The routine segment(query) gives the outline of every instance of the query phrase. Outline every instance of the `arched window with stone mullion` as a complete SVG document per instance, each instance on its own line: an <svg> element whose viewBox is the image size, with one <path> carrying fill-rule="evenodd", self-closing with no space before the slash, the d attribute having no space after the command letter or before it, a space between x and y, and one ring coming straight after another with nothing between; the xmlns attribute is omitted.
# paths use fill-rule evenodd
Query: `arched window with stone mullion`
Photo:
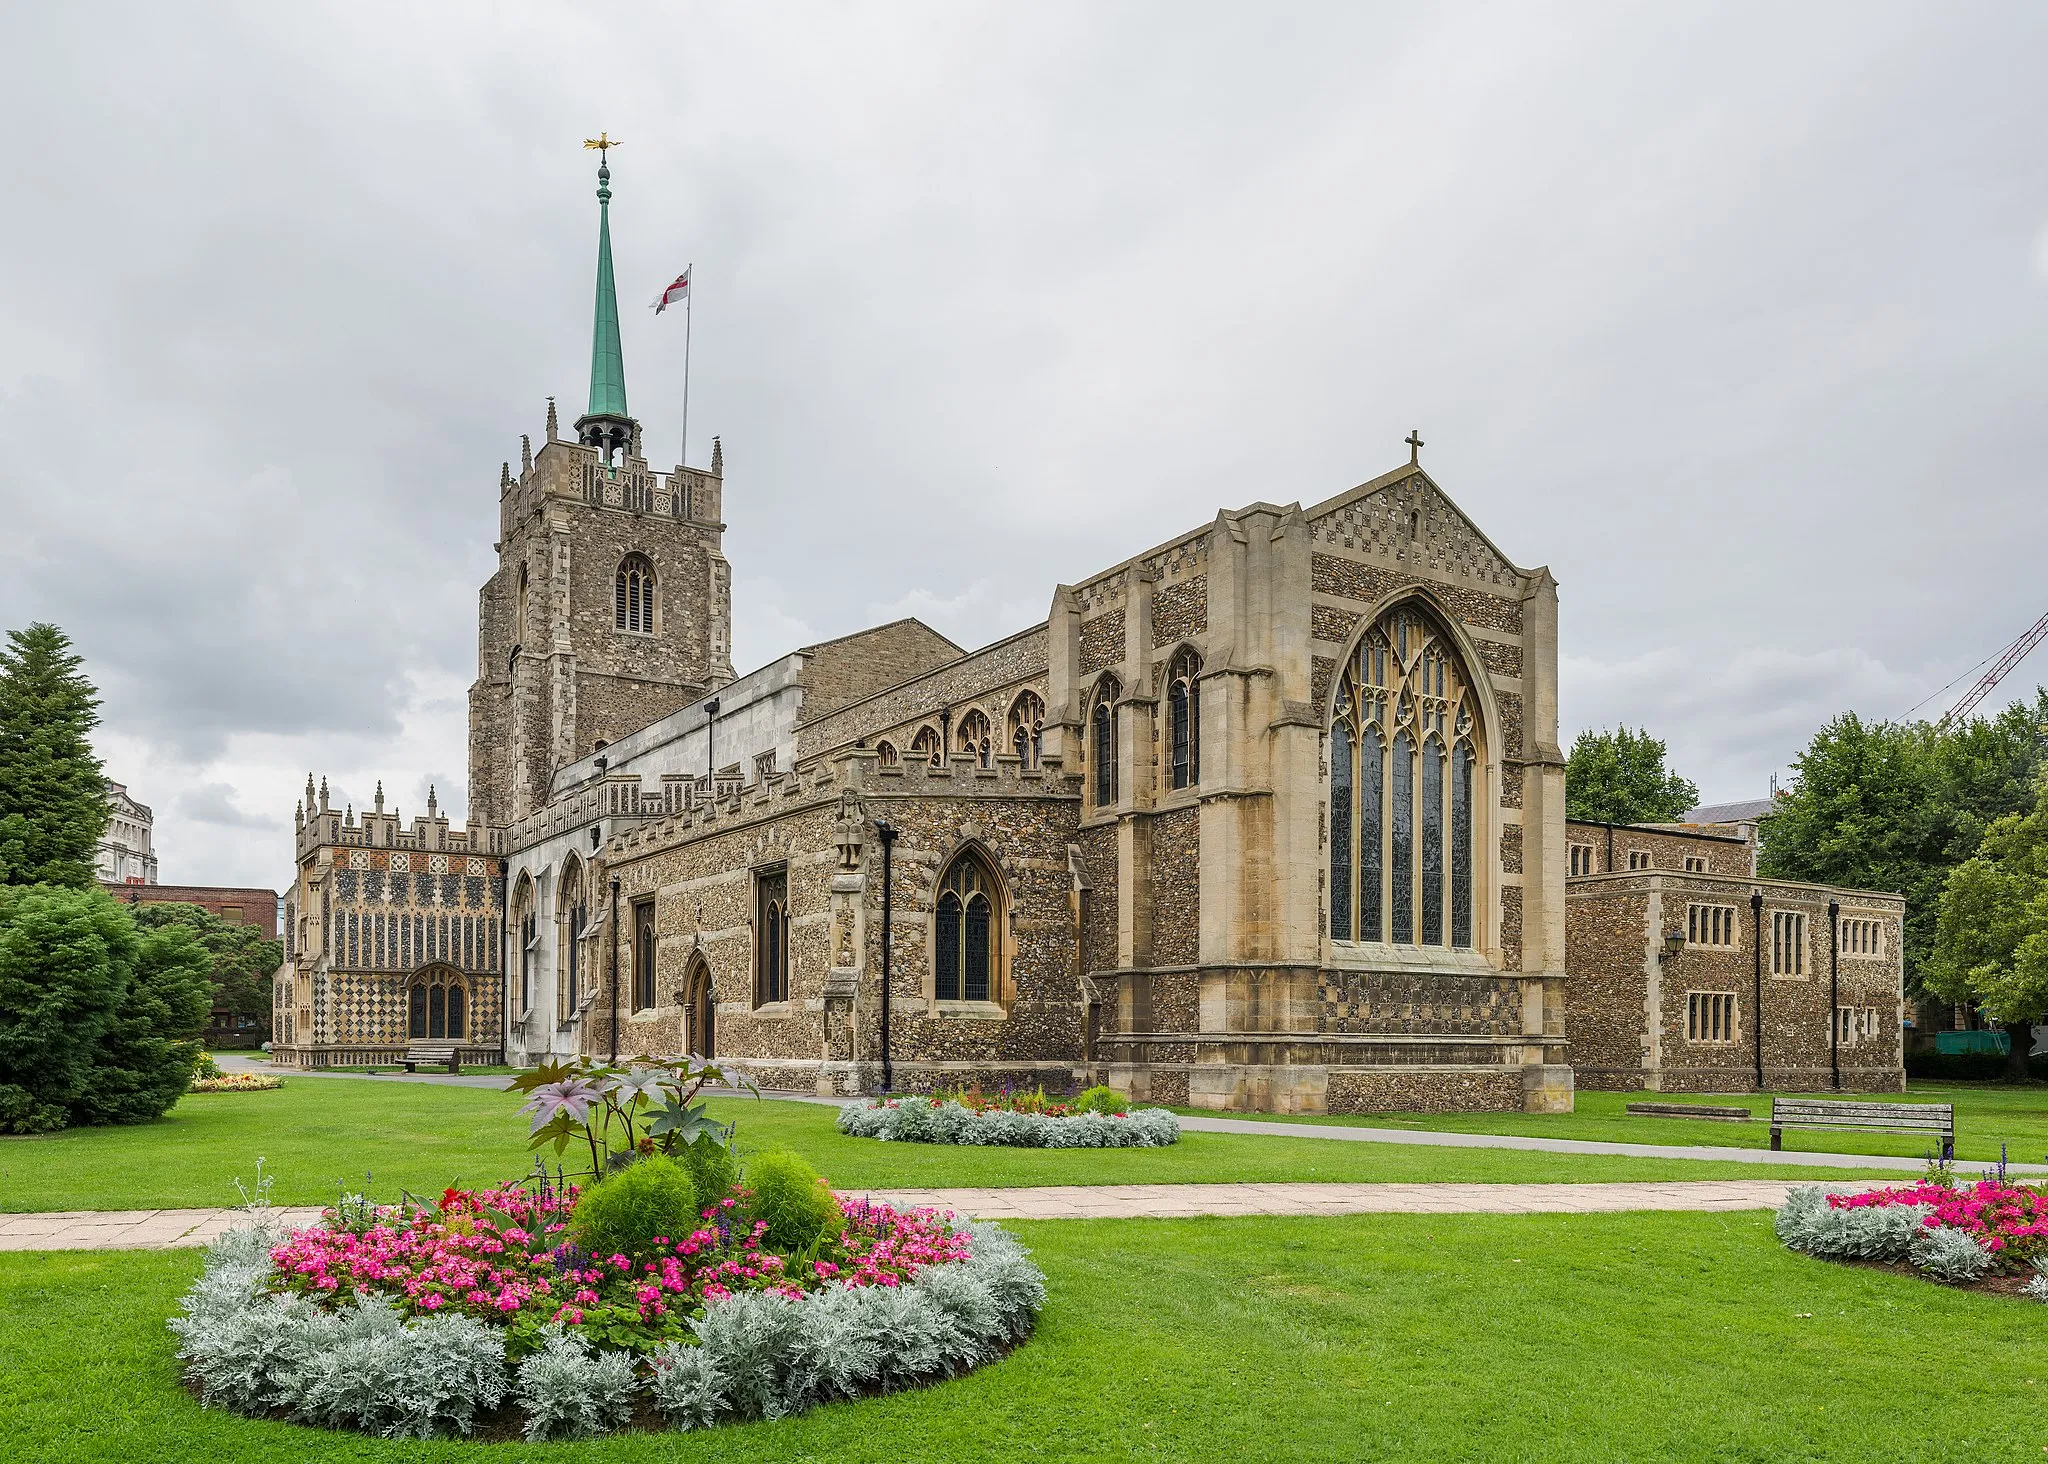
<svg viewBox="0 0 2048 1464"><path fill-rule="evenodd" d="M1117 746L1114 705L1121 695L1121 684L1112 676L1104 676L1097 686L1090 721L1090 739L1091 780L1094 806L1099 812L1113 808L1117 797L1116 762Z"/></svg>
<svg viewBox="0 0 2048 1464"><path fill-rule="evenodd" d="M1333 703L1331 733L1330 931L1332 940L1470 948L1474 940L1476 782L1481 762L1471 682L1447 635L1424 609L1408 604L1388 612L1363 636L1343 669Z"/></svg>

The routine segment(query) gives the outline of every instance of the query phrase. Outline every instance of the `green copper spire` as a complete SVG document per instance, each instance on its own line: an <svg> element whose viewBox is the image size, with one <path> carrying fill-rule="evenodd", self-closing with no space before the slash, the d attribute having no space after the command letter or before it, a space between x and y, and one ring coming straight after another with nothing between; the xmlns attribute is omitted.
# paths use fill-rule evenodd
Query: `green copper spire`
<svg viewBox="0 0 2048 1464"><path fill-rule="evenodd" d="M608 213L610 197L608 161L601 161L599 171L600 231L598 251L593 346L588 416L628 417L628 410L609 230Z"/></svg>

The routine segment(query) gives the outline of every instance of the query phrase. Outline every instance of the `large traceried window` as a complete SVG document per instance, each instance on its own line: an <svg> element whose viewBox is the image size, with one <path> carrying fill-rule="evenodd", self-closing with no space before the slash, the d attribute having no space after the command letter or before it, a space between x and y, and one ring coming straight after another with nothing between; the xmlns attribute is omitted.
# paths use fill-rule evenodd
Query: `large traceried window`
<svg viewBox="0 0 2048 1464"><path fill-rule="evenodd" d="M1475 943L1475 856L1482 762L1477 696L1448 638L1430 614L1410 604L1390 611L1364 636L1340 677L1330 736L1329 920L1333 940L1469 948Z"/></svg>
<svg viewBox="0 0 2048 1464"><path fill-rule="evenodd" d="M1001 884L985 860L973 849L964 849L956 856L941 879L934 913L934 996L941 1001L987 1001L994 998L999 948Z"/></svg>
<svg viewBox="0 0 2048 1464"><path fill-rule="evenodd" d="M1089 723L1089 755L1092 766L1090 779L1094 805L1098 811L1113 808L1117 797L1116 765L1117 751L1114 705L1121 695L1121 685L1114 676L1104 676L1096 687Z"/></svg>
<svg viewBox="0 0 2048 1464"><path fill-rule="evenodd" d="M407 994L407 1031L409 1040L467 1040L466 992L459 976L452 970L439 968L424 970L414 976Z"/></svg>
<svg viewBox="0 0 2048 1464"><path fill-rule="evenodd" d="M651 634L655 631L656 580L651 562L643 554L631 553L622 560L615 576L615 624L618 629L636 633Z"/></svg>
<svg viewBox="0 0 2048 1464"><path fill-rule="evenodd" d="M911 743L911 754L917 760L922 761L933 767L943 766L944 760L943 748L937 731L929 725L918 729Z"/></svg>
<svg viewBox="0 0 2048 1464"><path fill-rule="evenodd" d="M1172 789L1194 788L1199 782L1199 675L1202 662L1192 649L1184 648L1170 662L1167 675L1169 782Z"/></svg>
<svg viewBox="0 0 2048 1464"><path fill-rule="evenodd" d="M1043 699L1033 691L1027 690L1020 693L1011 705L1007 721L1007 746L1019 758L1021 766L1028 769L1038 767L1041 760L1044 713Z"/></svg>

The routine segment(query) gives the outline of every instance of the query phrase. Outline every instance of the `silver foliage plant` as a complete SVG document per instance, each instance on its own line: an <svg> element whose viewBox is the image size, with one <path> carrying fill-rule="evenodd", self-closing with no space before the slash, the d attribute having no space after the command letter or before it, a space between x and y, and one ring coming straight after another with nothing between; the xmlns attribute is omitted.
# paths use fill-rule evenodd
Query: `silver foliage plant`
<svg viewBox="0 0 2048 1464"><path fill-rule="evenodd" d="M215 1241L172 1326L186 1371L210 1404L256 1414L281 1412L301 1422L358 1429L395 1438L470 1433L478 1416L511 1397L525 1410L529 1440L593 1437L626 1424L643 1392L673 1429L709 1428L720 1421L788 1416L825 1402L957 1375L1028 1336L1046 1297L1045 1278L1016 1238L992 1224L970 1224L970 1258L927 1268L899 1287L835 1287L799 1298L743 1291L715 1303L694 1324L696 1345L671 1344L654 1357L646 1378L633 1354L593 1349L578 1335L556 1332L511 1375L498 1331L467 1317L445 1316L406 1321L382 1298L362 1298L331 1313L305 1298L263 1291L281 1229L267 1219Z"/></svg>
<svg viewBox="0 0 2048 1464"><path fill-rule="evenodd" d="M183 1301L184 1315L171 1321L187 1371L209 1402L254 1414L282 1410L299 1422L353 1428L395 1438L471 1432L477 1412L496 1407L508 1390L507 1370L501 1338L474 1319L450 1316L404 1323L387 1301L363 1297L332 1313L299 1296L270 1296L260 1289L270 1270L269 1250L283 1239L274 1223L264 1222L225 1234L209 1249L204 1270Z"/></svg>
<svg viewBox="0 0 2048 1464"><path fill-rule="evenodd" d="M1775 1228L1779 1239L1790 1248L1823 1259L1847 1259L1895 1262L1907 1260L1914 1238L1925 1229L1926 1208L1914 1205L1830 1207L1826 1190L1818 1186L1802 1186L1791 1191L1776 1217Z"/></svg>
<svg viewBox="0 0 2048 1464"><path fill-rule="evenodd" d="M826 1402L957 1374L999 1354L1002 1349L1028 1335L1045 1298L1044 1277L1018 1242L995 1225L972 1225L972 1254L965 1262L927 1268L899 1287L837 1288L796 1301L773 1293L739 1293L716 1304L695 1325L697 1345L671 1344L656 1356L650 1389L657 1408L675 1429L704 1428L724 1419L781 1418Z"/></svg>
<svg viewBox="0 0 2048 1464"><path fill-rule="evenodd" d="M1978 1280L1992 1268L1995 1258L1972 1233L1951 1226L1928 1227L1926 1206L1904 1204L1835 1208L1827 1204L1827 1191L1817 1186L1803 1186L1790 1192L1774 1223L1778 1237L1787 1247L1823 1259L1907 1262L1937 1280L1953 1284ZM2048 1300L2048 1285L2043 1285L2041 1299Z"/></svg>
<svg viewBox="0 0 2048 1464"><path fill-rule="evenodd" d="M888 1141L965 1145L1064 1148L1162 1147L1179 1141L1180 1126L1175 1115L1164 1108L1135 1109L1125 1118L1093 1113L1057 1117L1038 1113L998 1110L974 1111L952 1100L935 1107L924 1099L909 1099L893 1105L865 1100L842 1106L836 1126L842 1134Z"/></svg>
<svg viewBox="0 0 2048 1464"><path fill-rule="evenodd" d="M2037 1257L2031 1264L2035 1274L2029 1279L2021 1289L2021 1294L2038 1301L2048 1302L2048 1258Z"/></svg>
<svg viewBox="0 0 2048 1464"><path fill-rule="evenodd" d="M1910 1256L1911 1263L1937 1280L1953 1284L1976 1281L1995 1265L1995 1257L1970 1232L1950 1226L1940 1226L1923 1230L1911 1243Z"/></svg>
<svg viewBox="0 0 2048 1464"><path fill-rule="evenodd" d="M630 1420L638 1384L636 1359L632 1353L594 1350L582 1337L557 1330L519 1369L517 1399L527 1414L525 1433L529 1440L592 1438L607 1432Z"/></svg>

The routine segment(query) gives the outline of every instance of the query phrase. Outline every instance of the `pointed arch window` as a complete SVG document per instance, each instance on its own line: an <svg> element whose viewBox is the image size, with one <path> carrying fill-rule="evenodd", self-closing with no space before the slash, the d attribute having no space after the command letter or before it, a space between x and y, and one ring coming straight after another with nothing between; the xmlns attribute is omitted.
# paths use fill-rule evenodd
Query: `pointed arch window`
<svg viewBox="0 0 2048 1464"><path fill-rule="evenodd" d="M710 967L700 953L695 959L685 984L686 1049L690 1055L706 1059L714 1057L716 1048L715 1035L716 1005Z"/></svg>
<svg viewBox="0 0 2048 1464"><path fill-rule="evenodd" d="M933 767L942 766L944 761L942 745L937 731L929 725L918 729L912 741L911 750L914 759L924 762Z"/></svg>
<svg viewBox="0 0 2048 1464"><path fill-rule="evenodd" d="M1000 915L1003 895L1001 883L985 860L971 848L956 855L940 881L934 914L934 997L941 1001L990 1001L999 988L998 977Z"/></svg>
<svg viewBox="0 0 2048 1464"><path fill-rule="evenodd" d="M1098 684L1090 717L1090 734L1091 782L1095 807L1102 811L1114 807L1117 799L1117 739L1113 706L1121 695L1121 685L1113 676L1105 676Z"/></svg>
<svg viewBox="0 0 2048 1464"><path fill-rule="evenodd" d="M1043 699L1034 691L1027 690L1020 693L1012 703L1007 720L1007 745L1018 758L1022 767L1029 769L1039 767L1041 758L1044 714Z"/></svg>
<svg viewBox="0 0 2048 1464"><path fill-rule="evenodd" d="M992 768L994 750L990 734L990 725L987 716L977 708L971 708L961 716L955 730L957 751L975 758L979 767Z"/></svg>
<svg viewBox="0 0 2048 1464"><path fill-rule="evenodd" d="M1364 635L1339 677L1330 730L1329 926L1332 940L1469 948L1475 945L1479 792L1482 750L1474 684L1446 631L1424 607L1410 603L1391 610Z"/></svg>
<svg viewBox="0 0 2048 1464"><path fill-rule="evenodd" d="M466 989L456 973L445 968L424 970L414 977L407 993L407 1034L409 1040L467 1040L467 1018Z"/></svg>
<svg viewBox="0 0 2048 1464"><path fill-rule="evenodd" d="M527 631L529 574L527 564L521 563L518 576L515 618L515 627L517 638L522 641Z"/></svg>
<svg viewBox="0 0 2048 1464"><path fill-rule="evenodd" d="M581 946L587 920L587 906L582 863L571 855L561 877L556 917L559 942L556 965L557 1014L558 1022L567 1022L580 1010L582 993Z"/></svg>
<svg viewBox="0 0 2048 1464"><path fill-rule="evenodd" d="M654 634L655 628L656 580L652 564L645 555L636 552L628 555L622 560L615 574L615 627L633 633Z"/></svg>
<svg viewBox="0 0 2048 1464"><path fill-rule="evenodd" d="M1170 786L1175 789L1194 787L1200 782L1200 740L1199 687L1200 659L1191 648L1183 648L1173 659L1168 668Z"/></svg>
<svg viewBox="0 0 2048 1464"><path fill-rule="evenodd" d="M789 997L789 923L787 866L779 866L756 874L756 922L755 926L756 988L756 1006L786 1001Z"/></svg>
<svg viewBox="0 0 2048 1464"><path fill-rule="evenodd" d="M879 768L892 769L899 767L900 760L898 750L892 742L885 740L877 742L877 761Z"/></svg>
<svg viewBox="0 0 2048 1464"><path fill-rule="evenodd" d="M534 885L530 876L522 873L513 897L513 923L519 933L520 945L518 972L519 1010L523 1014L531 1009L533 998L537 917L534 907Z"/></svg>

